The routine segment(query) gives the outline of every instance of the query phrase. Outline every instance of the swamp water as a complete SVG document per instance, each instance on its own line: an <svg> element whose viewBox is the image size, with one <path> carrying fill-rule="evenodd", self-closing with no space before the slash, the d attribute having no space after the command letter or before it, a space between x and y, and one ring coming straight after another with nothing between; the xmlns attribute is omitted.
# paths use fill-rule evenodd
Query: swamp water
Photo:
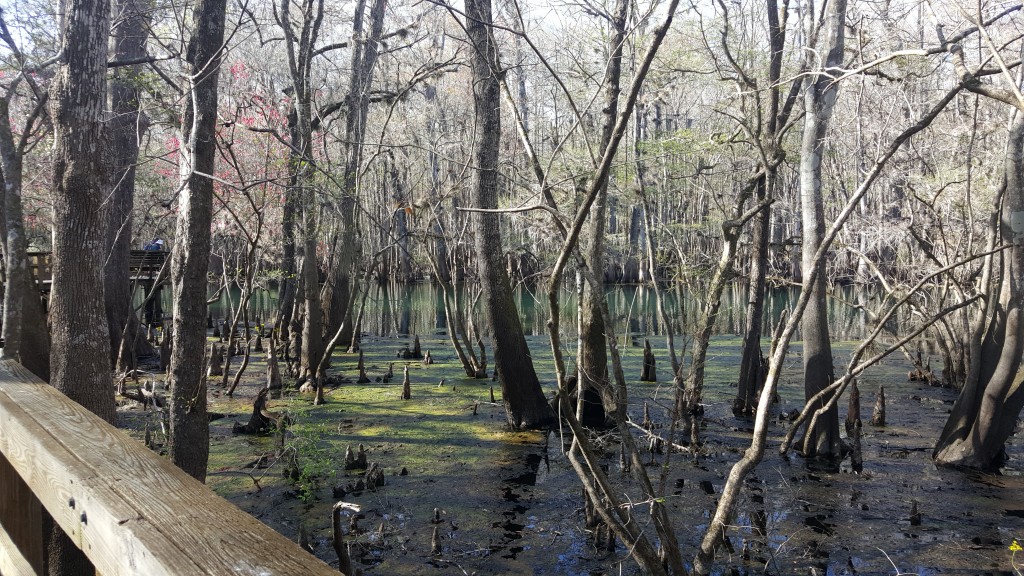
<svg viewBox="0 0 1024 576"><path fill-rule="evenodd" d="M436 330L437 312L420 303L430 298L413 292L409 308L389 295L388 306L374 309L380 325L364 325L363 347L370 384L355 384L357 355L336 353L333 366L342 374L328 388L326 406L315 407L301 395L271 401L270 410L289 412L293 422L284 443L297 453L298 482L281 477L285 462L274 460L276 438L232 436L232 422L246 422L264 371L263 355L256 355L233 399L211 384L210 410L228 415L211 423L210 486L224 497L291 538L305 539L316 556L337 565L331 542L330 508L338 500L359 505L361 516L348 531L354 561L366 574L628 574L638 572L621 543L614 551L598 550L584 528L580 483L562 453L559 433L508 433L501 406L489 403L493 381L466 379L445 337ZM1010 543L1024 536L1024 462L1017 436L1007 448L1011 458L1003 475L982 475L935 468L929 453L955 397L953 392L906 382L907 362L895 355L860 378L864 422L880 385L887 391L888 427L864 426L864 473L852 475L846 462L839 473L811 469L798 457L780 459L775 449L787 423L773 423L766 457L747 481L729 536L730 549L720 551L716 567L723 574L840 574L1012 574ZM737 320L721 324L709 353L703 453L697 458L675 453L666 478L666 500L686 558L692 558L732 466L748 445L752 422L734 418L730 411L741 341L733 335ZM645 401L664 435L672 393L663 338L651 338L659 364L659 383L630 382L630 416L640 422ZM386 471L386 485L376 491L356 490L361 473L342 470L345 447L361 445ZM613 302L615 316L634 333L655 332L653 317L638 313L644 298L622 290ZM782 383L780 413L800 406L800 344L793 344ZM549 392L553 389L550 350L540 319L528 339L541 380ZM431 366L395 358L412 337L399 332L407 313L410 333L417 333L437 363ZM615 482L628 486L629 478L618 471L618 446L613 434L594 435ZM141 437L146 422L157 431L156 416L126 405L121 421ZM862 320L837 304L840 324L834 331L855 338ZM638 378L642 359L641 346L623 347L627 379ZM409 366L413 399L400 400L402 367ZM836 365L842 367L853 343L837 342ZM395 380L377 381L394 362ZM922 519L918 526L910 522L914 500ZM436 527L441 553L432 555L431 542ZM646 520L646 507L637 507L637 519ZM659 464L647 469L657 483Z"/></svg>

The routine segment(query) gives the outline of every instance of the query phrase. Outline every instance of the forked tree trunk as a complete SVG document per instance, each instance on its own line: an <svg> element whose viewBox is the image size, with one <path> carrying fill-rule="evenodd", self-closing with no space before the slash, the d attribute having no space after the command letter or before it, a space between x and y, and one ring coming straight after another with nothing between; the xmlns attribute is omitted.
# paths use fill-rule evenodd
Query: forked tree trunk
<svg viewBox="0 0 1024 576"><path fill-rule="evenodd" d="M314 378L316 367L323 352L323 345L319 277L316 248L318 239L316 194L314 180L314 160L312 148L312 119L311 60L321 21L323 4L307 0L301 4L300 32L296 33L290 11L293 2L283 0L275 11L275 16L284 33L291 83L290 95L294 102L289 119L291 143L289 161L290 191L301 226L301 235L295 235L293 231L297 280L296 302L292 302L294 319L301 318L301 324L293 324L291 332L292 342L298 345L299 377ZM301 317L295 315L300 310L297 301L301 301Z"/></svg>
<svg viewBox="0 0 1024 576"><path fill-rule="evenodd" d="M202 359L205 353L207 305L206 301L207 281L211 243L210 232L212 213L213 180L209 177L215 169L218 80L225 26L226 0L197 0L192 20L192 36L188 45L186 72L190 91L183 115L179 173L184 187L180 199L175 242L172 258L173 326L174 341L169 369L171 385L170 456L175 465L200 481L205 481L209 449L209 426L207 414L207 390Z"/></svg>
<svg viewBox="0 0 1024 576"><path fill-rule="evenodd" d="M483 290L484 305L490 322L496 370L498 371L508 423L514 429L543 427L552 423L554 416L540 386L525 339L504 263L499 216L493 213L476 212L472 214L480 280ZM492 13L490 0L466 0L466 30L473 48L470 57L472 70L476 136L472 193L476 209L497 209L498 169L501 131L499 66L496 46L491 29Z"/></svg>
<svg viewBox="0 0 1024 576"><path fill-rule="evenodd" d="M1002 461L1004 443L1013 432L1024 402L1024 378L1019 372L1024 343L1024 254L1023 234L1014 230L1014 218L1024 211L1024 115L1019 111L1010 131L1004 166L1005 187L999 227L1000 244L1013 246L1001 255L1001 283L991 322L978 355L972 356L971 361L979 364L968 372L978 376L967 382L946 423L933 454L938 463L986 469L997 467Z"/></svg>

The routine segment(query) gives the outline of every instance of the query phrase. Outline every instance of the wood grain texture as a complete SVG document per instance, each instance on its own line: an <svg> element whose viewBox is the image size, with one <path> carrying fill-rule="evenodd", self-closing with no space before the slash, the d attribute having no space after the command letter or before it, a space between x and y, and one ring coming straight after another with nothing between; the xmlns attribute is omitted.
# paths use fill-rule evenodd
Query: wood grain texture
<svg viewBox="0 0 1024 576"><path fill-rule="evenodd" d="M211 490L44 383L13 362L0 362L0 450L56 521L86 553L100 572L107 576L135 574L155 575L294 575L338 574L273 530L214 494Z"/></svg>

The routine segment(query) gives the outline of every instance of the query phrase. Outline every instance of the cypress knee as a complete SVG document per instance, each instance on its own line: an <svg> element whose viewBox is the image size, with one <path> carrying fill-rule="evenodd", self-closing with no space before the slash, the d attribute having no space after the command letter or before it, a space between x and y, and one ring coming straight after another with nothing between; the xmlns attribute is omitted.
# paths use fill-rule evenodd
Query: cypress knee
<svg viewBox="0 0 1024 576"><path fill-rule="evenodd" d="M876 426L886 426L885 400L884 387L880 385L871 421L871 425Z"/></svg>
<svg viewBox="0 0 1024 576"><path fill-rule="evenodd" d="M650 382L657 382L656 369L656 361L651 348L649 340L645 338L643 357L643 366L640 378L641 381Z"/></svg>
<svg viewBox="0 0 1024 576"><path fill-rule="evenodd" d="M404 369L403 387L402 396L401 396L403 400L411 400L411 389L407 365Z"/></svg>

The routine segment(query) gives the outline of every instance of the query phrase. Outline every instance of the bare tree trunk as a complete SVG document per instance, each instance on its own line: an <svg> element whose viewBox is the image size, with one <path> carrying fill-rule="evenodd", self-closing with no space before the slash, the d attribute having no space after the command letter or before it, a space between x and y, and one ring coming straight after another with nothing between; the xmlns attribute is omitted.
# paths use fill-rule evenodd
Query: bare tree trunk
<svg viewBox="0 0 1024 576"><path fill-rule="evenodd" d="M141 71L141 64L116 68L110 84L110 94L112 117L109 121L109 188L111 192L106 205L107 217L106 243L109 250L104 266L105 306L111 345L111 366L115 365L120 355L125 363L133 365L138 346L149 352L153 352L146 339L139 334L139 322L134 313L129 265L132 234L132 216L135 188L135 169L139 153L140 139L149 127L149 117L142 111L140 102L142 91L137 78ZM114 60L127 61L144 57L147 52L145 46L149 31L148 9L141 0L116 0L114 7L115 18L111 36L111 49ZM123 341L128 358L120 354Z"/></svg>
<svg viewBox="0 0 1024 576"><path fill-rule="evenodd" d="M473 217L479 273L485 306L490 322L496 369L499 375L508 423L514 429L543 427L552 423L554 416L541 389L525 339L504 263L499 216L493 213L474 212ZM491 29L492 11L490 0L467 0L466 5L466 31L474 48L471 52L476 136L472 193L476 208L492 209L497 207L499 154L501 133L499 64L497 50Z"/></svg>
<svg viewBox="0 0 1024 576"><path fill-rule="evenodd" d="M584 283L580 309L581 319L581 329L579 347L579 381L582 391L593 387L600 392L606 415L619 411L625 413L625 398L618 398L613 387L608 382L608 361L606 347L605 328L598 307L606 296L603 292L596 294ZM605 79L602 133L599 150L607 149L618 114L623 49L627 16L631 4L630 0L616 0L614 11L610 16L611 34L608 40L609 59L606 68ZM606 205L608 196L607 182L600 188L590 212L589 229L589 242L585 249L590 267L601 278L603 274L605 258Z"/></svg>
<svg viewBox="0 0 1024 576"><path fill-rule="evenodd" d="M108 0L68 0L66 18L62 28L60 59L50 90L50 114L53 126L53 279L50 303L50 316L53 338L51 351L52 385L70 398L109 422L115 421L114 389L109 365L110 345L103 303L104 220L102 206L106 196L103 157L107 46L110 24L110 6ZM86 573L92 568L84 555L58 526L52 525L48 536L49 574L57 576Z"/></svg>
<svg viewBox="0 0 1024 576"><path fill-rule="evenodd" d="M291 325L298 289L296 257L296 233L295 228L296 218L301 212L301 196L295 181L295 177L292 173L289 178L289 183L285 193L285 204L282 213L282 276L279 288L279 299L278 314L275 323L279 333L279 339L287 344L291 338ZM297 125L297 117L293 103L288 115L288 124L293 143L295 142L294 131ZM290 155L295 153L291 150Z"/></svg>
<svg viewBox="0 0 1024 576"><path fill-rule="evenodd" d="M316 197L313 177L315 168L312 147L312 108L311 61L323 14L323 1L305 0L300 5L301 18L297 21L298 33L290 15L291 0L282 0L275 8L275 16L284 33L291 81L291 96L294 101L294 119L290 118L291 146L289 167L292 187L289 193L296 196L301 212L301 240L296 237L295 250L298 281L296 299L302 299L301 335L292 333L292 342L299 342L299 376L312 379L323 352L323 338L319 278L316 247L318 238Z"/></svg>
<svg viewBox="0 0 1024 576"><path fill-rule="evenodd" d="M737 394L733 407L734 414L751 416L756 409L758 388L762 385L766 372L763 368L763 356L760 344L763 332L763 314L766 276L769 253L768 243L771 230L771 205L764 207L755 218L750 234L752 246L747 310ZM784 21L788 15L779 12L777 0L767 0L766 13L769 30L770 54L768 80L773 87L780 81L786 30ZM776 150L780 129L788 119L790 108L782 108L780 89L769 92L766 137L770 150ZM776 159L770 157L768 166L764 161L760 163L765 175L757 182L755 198L759 203L772 198L777 194L778 178L777 167L769 164Z"/></svg>
<svg viewBox="0 0 1024 576"><path fill-rule="evenodd" d="M22 179L23 157L11 131L11 123L9 117L9 97L0 99L0 160L2 160L4 191L4 249L6 281L4 296L4 312L2 334L5 345L0 353L4 359L20 360L22 348L23 307L27 299L35 295L29 292L30 284L26 252L26 243L22 205Z"/></svg>
<svg viewBox="0 0 1024 576"><path fill-rule="evenodd" d="M800 184L803 221L802 268L805 277L811 277L811 265L821 266L812 282L804 282L803 289L812 292L801 322L803 346L805 399L809 400L832 383L834 376L827 315L825 260L813 261L825 233L821 169L826 134L837 96L838 88L829 74L820 71L810 78L805 93L805 121L801 153ZM824 26L817 30L819 52L826 54L824 65L826 69L840 67L843 63L846 0L838 0L827 5L828 14L824 20ZM833 459L840 454L838 407L832 407L817 423L814 429L807 430L803 445L804 457ZM812 10L808 10L805 16L807 35L814 36L818 21Z"/></svg>
<svg viewBox="0 0 1024 576"><path fill-rule="evenodd" d="M771 210L771 206L764 206L755 218L750 232L751 238L750 270L746 314L746 324L744 332L740 371L738 379L737 394L733 404L733 413L738 416L751 416L757 406L757 392L766 373L762 370L763 356L760 343L763 331L763 315ZM762 200L767 197L764 180L758 183L757 199Z"/></svg>
<svg viewBox="0 0 1024 576"><path fill-rule="evenodd" d="M345 136L346 150L341 207L342 227L333 270L328 271L329 281L323 304L327 308L325 333L333 335L343 323L347 328L340 338L347 343L352 337L353 323L353 311L346 308L352 284L359 275L355 270L359 248L357 241L356 212L358 193L358 179L370 100L370 90L377 58L380 38L382 34L386 0L373 0L369 16L369 31L364 33L363 22L366 0L358 0L354 14L353 35L361 40L352 48L351 71L351 83L345 100L346 114L346 129Z"/></svg>
<svg viewBox="0 0 1024 576"><path fill-rule="evenodd" d="M0 352L3 358L16 360L44 381L50 381L50 338L45 313L37 288L30 275L26 253L27 241L25 234L22 200L23 164L24 154L31 142L30 136L43 115L46 102L45 94L40 92L41 96L24 124L21 135L16 141L12 132L9 106L17 85L13 82L8 88L8 93L0 99L0 166L2 173L0 181L3 185L3 220L0 224L3 236L3 251L6 281L4 296L2 332L4 346ZM14 46L13 38L5 38L9 46Z"/></svg>
<svg viewBox="0 0 1024 576"><path fill-rule="evenodd" d="M193 36L189 41L186 70L190 88L183 116L182 129L180 171L183 188L180 199L175 243L172 257L173 331L174 342L169 369L171 386L170 427L170 455L173 462L186 472L201 481L205 480L209 449L209 424L207 414L207 388L202 362L198 361L205 354L207 306L206 302L207 280L211 245L210 230L212 215L213 175L215 170L218 80L225 30L226 0L197 0L192 21Z"/></svg>

